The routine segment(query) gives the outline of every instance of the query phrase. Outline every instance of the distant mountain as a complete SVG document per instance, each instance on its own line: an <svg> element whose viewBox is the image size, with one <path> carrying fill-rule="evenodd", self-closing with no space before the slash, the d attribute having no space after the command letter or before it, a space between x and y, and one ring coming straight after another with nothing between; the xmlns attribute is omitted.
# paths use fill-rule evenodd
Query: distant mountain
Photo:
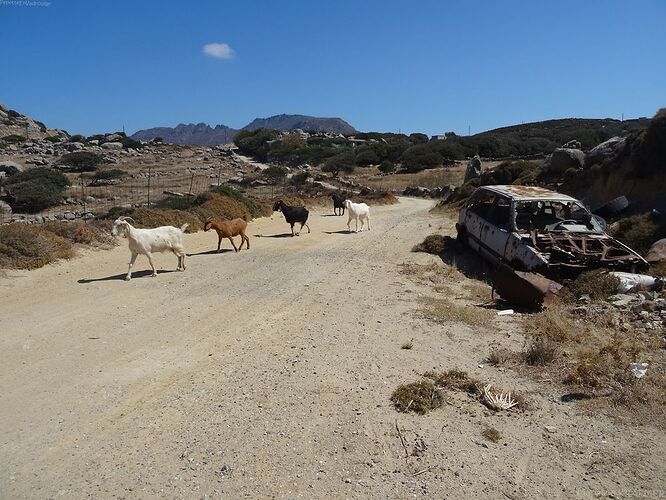
<svg viewBox="0 0 666 500"><path fill-rule="evenodd" d="M189 145L201 145L210 146L231 143L238 130L222 125L218 125L213 128L203 122L198 124L180 124L174 128L170 127L159 127L136 131L131 137L136 140L149 141L159 137L166 143Z"/></svg>
<svg viewBox="0 0 666 500"><path fill-rule="evenodd" d="M284 132L299 129L306 131L328 132L338 134L353 134L357 132L349 123L340 118L324 118L302 115L292 115L282 114L264 118L257 118L243 128L245 130L270 129Z"/></svg>
<svg viewBox="0 0 666 500"><path fill-rule="evenodd" d="M233 142L233 138L239 130L222 125L218 125L213 128L205 123L197 124L180 124L174 128L170 127L161 127L139 130L130 137L136 140L149 141L159 136L167 143L190 145L204 145L209 146L229 143ZM263 128L277 130L285 132L299 129L310 131L328 132L338 134L352 134L357 131L345 121L339 118L324 118L301 115L289 115L284 114L265 118L257 118L242 129L251 131Z"/></svg>

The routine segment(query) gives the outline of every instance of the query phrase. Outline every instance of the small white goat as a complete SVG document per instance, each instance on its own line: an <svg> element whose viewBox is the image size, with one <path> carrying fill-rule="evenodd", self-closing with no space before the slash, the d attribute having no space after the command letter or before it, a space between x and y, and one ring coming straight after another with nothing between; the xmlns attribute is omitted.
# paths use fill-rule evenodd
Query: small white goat
<svg viewBox="0 0 666 500"><path fill-rule="evenodd" d="M133 227L127 220L134 220L130 217L122 216L115 220L111 231L114 236L121 232L129 241L129 247L131 254L128 270L125 280L130 280L132 276L132 267L135 262L138 255L142 254L147 256L153 272L152 277L158 276L153 263L151 253L156 252L165 252L172 251L178 258L177 272L186 270L185 261L185 253L182 239L183 233L188 226L187 223L179 228L171 226L165 226L149 229L141 229Z"/></svg>
<svg viewBox="0 0 666 500"><path fill-rule="evenodd" d="M349 232L351 232L350 224L353 219L356 221L356 232L359 232L358 223L360 218L361 224L361 232L363 229L364 222L367 222L367 229L370 230L370 222L369 217L370 209L368 205L364 203L354 203L347 199L344 204L348 212L348 222L347 224Z"/></svg>

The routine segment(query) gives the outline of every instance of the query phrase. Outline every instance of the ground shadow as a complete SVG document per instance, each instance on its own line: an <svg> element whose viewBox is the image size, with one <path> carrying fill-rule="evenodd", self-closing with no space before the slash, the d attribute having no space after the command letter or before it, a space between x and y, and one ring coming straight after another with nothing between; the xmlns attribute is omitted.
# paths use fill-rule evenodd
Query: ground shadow
<svg viewBox="0 0 666 500"><path fill-rule="evenodd" d="M121 281L125 279L126 273L116 275L98 278L85 278L77 280L78 283L83 284L106 281L115 281L119 280ZM150 277L152 274L152 270L143 270L141 271L136 271L132 273L132 279ZM157 272L159 274L170 273L177 272L174 270L164 270L158 269Z"/></svg>
<svg viewBox="0 0 666 500"><path fill-rule="evenodd" d="M223 248L218 252L217 250L201 251L203 252L193 253L187 254L188 257L206 255L211 255L220 253L220 254L224 253L233 252L233 250L229 248Z"/></svg>
<svg viewBox="0 0 666 500"><path fill-rule="evenodd" d="M347 230L341 230L337 231L324 231L325 234L351 234L354 232Z"/></svg>
<svg viewBox="0 0 666 500"><path fill-rule="evenodd" d="M489 264L479 256L476 252L466 245L449 236L445 236L444 239L445 250L438 255L446 264L453 266L468 278L482 281L490 283L491 268Z"/></svg>
<svg viewBox="0 0 666 500"><path fill-rule="evenodd" d="M324 217L344 217L344 215L328 214L322 214L319 216Z"/></svg>
<svg viewBox="0 0 666 500"><path fill-rule="evenodd" d="M292 237L292 233L280 233L282 234L267 235L255 234L254 237L261 238L283 238Z"/></svg>

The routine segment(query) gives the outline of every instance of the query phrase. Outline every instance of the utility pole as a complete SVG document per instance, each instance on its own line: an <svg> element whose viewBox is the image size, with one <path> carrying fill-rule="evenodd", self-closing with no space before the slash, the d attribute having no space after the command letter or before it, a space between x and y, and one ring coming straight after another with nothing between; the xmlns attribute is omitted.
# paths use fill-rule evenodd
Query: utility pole
<svg viewBox="0 0 666 500"><path fill-rule="evenodd" d="M471 127L472 126L468 125L468 136L471 136Z"/></svg>
<svg viewBox="0 0 666 500"><path fill-rule="evenodd" d="M622 123L624 120L624 114L622 111L621 119Z"/></svg>

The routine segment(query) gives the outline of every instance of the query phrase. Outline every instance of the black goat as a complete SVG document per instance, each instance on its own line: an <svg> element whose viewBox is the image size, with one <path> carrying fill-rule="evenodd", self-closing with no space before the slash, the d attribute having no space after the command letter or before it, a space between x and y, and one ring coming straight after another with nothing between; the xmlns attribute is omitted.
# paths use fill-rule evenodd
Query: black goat
<svg viewBox="0 0 666 500"><path fill-rule="evenodd" d="M334 207L334 214L337 215L343 215L344 217L345 209L345 205L344 203L346 198L342 196L337 194L333 194L331 197L333 201ZM341 209L341 213L338 213L338 209Z"/></svg>
<svg viewBox="0 0 666 500"><path fill-rule="evenodd" d="M307 223L309 212L305 207L299 206L290 206L286 204L281 199L274 203L273 211L281 211L285 217L286 221L291 225L292 237L300 235L300 230L302 230L303 226L307 227L309 233L310 233L310 229ZM298 233L294 233L294 223L300 223L301 227Z"/></svg>

